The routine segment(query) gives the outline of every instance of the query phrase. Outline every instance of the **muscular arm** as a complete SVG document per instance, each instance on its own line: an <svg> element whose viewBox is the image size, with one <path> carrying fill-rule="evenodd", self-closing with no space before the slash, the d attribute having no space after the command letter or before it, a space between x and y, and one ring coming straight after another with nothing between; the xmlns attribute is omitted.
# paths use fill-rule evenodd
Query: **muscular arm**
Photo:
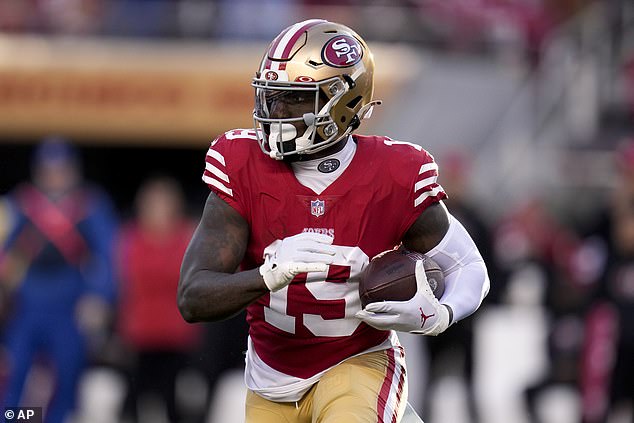
<svg viewBox="0 0 634 423"><path fill-rule="evenodd" d="M449 227L449 220L446 208L442 203L436 203L426 208L408 230L405 235L402 241L404 246L410 250L422 253L426 253L438 244L446 234Z"/></svg>
<svg viewBox="0 0 634 423"><path fill-rule="evenodd" d="M189 322L215 321L229 318L269 291L257 269L234 273L245 253L249 234L248 225L239 213L211 192L207 200L201 220L184 255L178 289L178 307L184 319Z"/></svg>
<svg viewBox="0 0 634 423"><path fill-rule="evenodd" d="M450 216L442 202L427 208L419 217L410 228L403 239L403 243L406 248L426 254L439 264L445 276L445 292L439 301L449 309L451 321L458 321L474 312L479 306L489 290L489 280L485 264L475 244L463 226L454 217Z"/></svg>

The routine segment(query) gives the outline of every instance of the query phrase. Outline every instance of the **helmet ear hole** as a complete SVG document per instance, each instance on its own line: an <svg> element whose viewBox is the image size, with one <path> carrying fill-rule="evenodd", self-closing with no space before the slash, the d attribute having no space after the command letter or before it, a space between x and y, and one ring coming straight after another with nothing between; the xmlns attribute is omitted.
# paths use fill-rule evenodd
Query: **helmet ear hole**
<svg viewBox="0 0 634 423"><path fill-rule="evenodd" d="M354 109L362 99L362 96L357 96L349 102L348 102L346 106L350 109L354 110Z"/></svg>
<svg viewBox="0 0 634 423"><path fill-rule="evenodd" d="M343 74L342 76L344 79L348 84L350 89L354 89L356 87L356 83L352 78L351 76L347 74Z"/></svg>

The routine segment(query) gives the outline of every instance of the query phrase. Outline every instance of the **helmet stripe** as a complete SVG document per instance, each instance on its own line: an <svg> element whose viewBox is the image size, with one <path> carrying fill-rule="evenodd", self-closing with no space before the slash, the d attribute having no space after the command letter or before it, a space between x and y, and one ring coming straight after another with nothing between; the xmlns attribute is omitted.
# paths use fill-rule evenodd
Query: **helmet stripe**
<svg viewBox="0 0 634 423"><path fill-rule="evenodd" d="M288 58L293 47L297 41L305 31L318 24L328 22L320 19L312 19L294 24L278 36L269 50L269 54L268 57L271 57L284 60ZM285 62L272 61L268 58L266 59L264 69L285 70L286 66Z"/></svg>
<svg viewBox="0 0 634 423"><path fill-rule="evenodd" d="M288 59L291 52L294 46L298 39L302 36L305 31L318 24L326 22L323 20L317 19L319 20L310 20L299 23L304 25L297 30L295 32L285 46L281 58ZM281 63L280 69L284 71L286 67L286 63Z"/></svg>
<svg viewBox="0 0 634 423"><path fill-rule="evenodd" d="M259 72L263 72L266 69L271 69L271 62L270 57L275 55L276 49L283 37L294 25L287 28L280 33L272 42L267 51L266 55L266 59L263 63L263 65Z"/></svg>

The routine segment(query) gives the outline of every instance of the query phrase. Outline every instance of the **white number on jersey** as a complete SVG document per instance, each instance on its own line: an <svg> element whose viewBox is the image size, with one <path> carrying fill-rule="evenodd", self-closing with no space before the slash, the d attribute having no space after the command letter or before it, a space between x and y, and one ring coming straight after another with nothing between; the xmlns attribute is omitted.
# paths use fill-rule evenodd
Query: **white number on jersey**
<svg viewBox="0 0 634 423"><path fill-rule="evenodd" d="M237 129L235 130L229 131L225 134L225 138L229 140L231 140L239 138L245 138L250 139L257 140L257 136L255 130L249 129Z"/></svg>
<svg viewBox="0 0 634 423"><path fill-rule="evenodd" d="M319 314L305 314L301 316L303 325L316 336L339 337L352 335L361 322L353 316L360 308L360 299L358 293L358 280L360 274L369 261L369 257L358 247L334 246L337 251L333 264L350 267L350 278L344 283L333 283L326 280L328 272L311 272L307 274L306 287L317 301L330 300L345 300L345 311L341 318L325 319ZM270 293L270 305L264 309L265 321L281 330L291 333L295 333L296 316L287 315L288 293L289 286L278 291Z"/></svg>

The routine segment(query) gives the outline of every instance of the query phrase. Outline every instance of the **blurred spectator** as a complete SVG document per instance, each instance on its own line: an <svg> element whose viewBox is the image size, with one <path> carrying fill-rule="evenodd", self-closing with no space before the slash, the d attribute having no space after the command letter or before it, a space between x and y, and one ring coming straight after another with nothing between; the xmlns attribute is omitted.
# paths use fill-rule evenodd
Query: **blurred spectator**
<svg viewBox="0 0 634 423"><path fill-rule="evenodd" d="M525 395L529 416L532 422L541 422L540 402L548 389L559 386L571 389L576 395L580 394L581 379L579 373L587 340L587 328L584 320L589 307L594 298L596 285L581 277L583 264L578 266L578 261L583 260L584 253L573 236L566 241L560 238L560 243L556 247L559 258L541 263L545 272L546 282L540 304L544 307L547 319L546 348L547 367L544 375L525 389ZM561 238L568 237L566 230L559 228Z"/></svg>
<svg viewBox="0 0 634 423"><path fill-rule="evenodd" d="M120 290L119 331L126 348L132 353L134 362L130 371L128 400L125 413L130 413L134 421L138 420L139 405L147 394L157 394L165 406L169 421L173 423L183 421L176 399L176 382L178 374L188 366L188 359L200 344L200 327L186 323L180 316L176 304L176 295L181 261L193 231L193 223L184 214L184 201L180 186L172 179L162 177L147 180L139 189L136 198L136 218L127 224L123 231L119 248L119 258L121 282Z"/></svg>
<svg viewBox="0 0 634 423"><path fill-rule="evenodd" d="M9 197L15 220L0 254L0 282L10 298L10 310L4 310L8 320L5 324L3 342L8 375L3 402L4 406L42 406L46 407L45 422L62 423L75 407L77 382L87 363L87 347L98 347L93 343L100 341L107 321L109 308L114 296L114 287L112 281L112 243L115 226L114 212L109 199L101 190L83 182L78 154L72 146L60 139L46 139L35 151L32 163L32 182L26 182L17 187ZM25 382L34 363L52 367L54 390L48 406L32 395L39 386Z"/></svg>
<svg viewBox="0 0 634 423"><path fill-rule="evenodd" d="M583 413L584 423L602 423L629 408L629 421L634 421L634 203L634 138L625 141L616 154L617 181L609 205L594 228L587 236L585 246L588 252L586 256L596 264L599 284L598 298L587 318L587 341L582 371Z"/></svg>
<svg viewBox="0 0 634 423"><path fill-rule="evenodd" d="M496 255L500 268L500 277L507 286L503 298L508 303L543 307L547 322L545 351L546 365L545 370L525 391L526 408L531 422L541 422L540 404L547 389L557 386L566 387L578 395L579 377L578 371L582 354L584 338L584 314L593 292L590 286L582 284L573 271L571 264L577 251L578 241L572 230L557 221L540 197L527 200L503 219L496 234Z"/></svg>
<svg viewBox="0 0 634 423"><path fill-rule="evenodd" d="M579 378L578 369L581 362L584 338L584 313L593 293L592 286L581 284L570 264L578 250L578 241L572 230L556 220L547 208L544 199L534 198L528 200L505 218L498 228L495 239L496 253L500 267L500 277L507 286L503 299L508 303L543 307L547 324L545 350L546 365L544 373L525 389L525 398L528 415L531 422L540 422L542 414L540 406L547 390L556 387L565 387L578 394Z"/></svg>

